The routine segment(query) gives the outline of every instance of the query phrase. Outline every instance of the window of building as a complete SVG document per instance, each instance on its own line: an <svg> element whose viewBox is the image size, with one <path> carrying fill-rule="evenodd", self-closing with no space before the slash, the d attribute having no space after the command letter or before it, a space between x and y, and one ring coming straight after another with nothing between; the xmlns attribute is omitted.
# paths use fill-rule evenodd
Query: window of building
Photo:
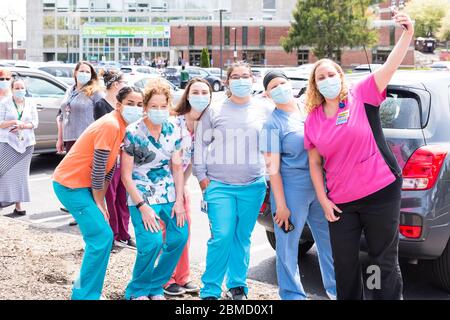
<svg viewBox="0 0 450 320"><path fill-rule="evenodd" d="M46 11L55 11L55 0L43 0L43 10Z"/></svg>
<svg viewBox="0 0 450 320"><path fill-rule="evenodd" d="M212 45L212 28L213 27L209 26L207 28L207 45L210 46Z"/></svg>
<svg viewBox="0 0 450 320"><path fill-rule="evenodd" d="M266 31L265 27L261 26L259 29L260 39L259 45L262 46L264 46L266 42L265 35L266 35Z"/></svg>
<svg viewBox="0 0 450 320"><path fill-rule="evenodd" d="M391 51L389 50L374 50L373 52L372 59L372 63L385 63Z"/></svg>
<svg viewBox="0 0 450 320"><path fill-rule="evenodd" d="M53 35L44 35L43 40L44 49L45 48L54 48L55 46L55 36Z"/></svg>
<svg viewBox="0 0 450 320"><path fill-rule="evenodd" d="M245 25L242 29L242 44L243 46L247 46L248 44L248 27L245 27Z"/></svg>
<svg viewBox="0 0 450 320"><path fill-rule="evenodd" d="M50 16L46 15L48 16L44 16L43 23L43 29L46 30L54 30L55 28L55 18L54 16Z"/></svg>
<svg viewBox="0 0 450 320"><path fill-rule="evenodd" d="M190 26L189 29L189 45L191 45L191 46L195 45L195 28L194 26Z"/></svg>
<svg viewBox="0 0 450 320"><path fill-rule="evenodd" d="M58 17L57 20L57 29L60 30L68 30L68 22L66 17Z"/></svg>
<svg viewBox="0 0 450 320"><path fill-rule="evenodd" d="M276 0L263 0L263 10L276 10Z"/></svg>
<svg viewBox="0 0 450 320"><path fill-rule="evenodd" d="M61 48L65 48L69 45L70 46L69 40L69 36L65 35L58 35L57 38L57 47Z"/></svg>
<svg viewBox="0 0 450 320"><path fill-rule="evenodd" d="M395 26L391 26L390 29L390 46L395 46L396 42L395 35L396 31L395 33L396 28Z"/></svg>
<svg viewBox="0 0 450 320"><path fill-rule="evenodd" d="M225 27L224 30L224 44L225 46L229 46L230 44L230 27Z"/></svg>
<svg viewBox="0 0 450 320"><path fill-rule="evenodd" d="M309 63L309 50L298 50L298 65L306 64Z"/></svg>

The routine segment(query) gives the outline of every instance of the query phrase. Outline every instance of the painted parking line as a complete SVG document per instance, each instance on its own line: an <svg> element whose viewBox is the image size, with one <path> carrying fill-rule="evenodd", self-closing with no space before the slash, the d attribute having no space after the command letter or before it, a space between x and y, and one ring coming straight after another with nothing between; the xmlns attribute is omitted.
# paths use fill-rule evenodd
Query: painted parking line
<svg viewBox="0 0 450 320"><path fill-rule="evenodd" d="M35 220L33 219L29 219L30 222L39 224L48 222L62 219L67 218L72 218L72 215L68 214L66 215L60 215L47 218L39 219Z"/></svg>
<svg viewBox="0 0 450 320"><path fill-rule="evenodd" d="M51 179L51 175L47 175L43 176L32 176L29 180L29 182L36 182L49 180Z"/></svg>

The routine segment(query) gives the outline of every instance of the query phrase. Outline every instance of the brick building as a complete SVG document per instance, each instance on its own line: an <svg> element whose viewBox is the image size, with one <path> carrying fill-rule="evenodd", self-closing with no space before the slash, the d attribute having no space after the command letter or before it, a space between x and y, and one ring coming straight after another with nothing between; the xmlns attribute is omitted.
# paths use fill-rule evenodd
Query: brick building
<svg viewBox="0 0 450 320"><path fill-rule="evenodd" d="M3 60L10 60L12 59L11 54L11 42L0 42L0 59ZM26 54L26 49L22 47L22 43L20 41L14 45L14 56L13 60L25 60Z"/></svg>

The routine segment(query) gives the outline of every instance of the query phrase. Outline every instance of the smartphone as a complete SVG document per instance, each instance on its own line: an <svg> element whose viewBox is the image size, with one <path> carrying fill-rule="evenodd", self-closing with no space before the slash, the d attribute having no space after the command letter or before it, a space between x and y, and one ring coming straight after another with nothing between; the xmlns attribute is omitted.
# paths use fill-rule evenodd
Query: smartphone
<svg viewBox="0 0 450 320"><path fill-rule="evenodd" d="M295 227L290 220L289 218L288 220L289 224L288 229L286 232L285 224L283 224L281 228L283 232L288 233L294 230L295 228ZM274 212L273 214L274 218L276 216L276 212Z"/></svg>
<svg viewBox="0 0 450 320"><path fill-rule="evenodd" d="M17 126L19 125L16 125L12 126L12 128L8 131L11 132L19 127Z"/></svg>

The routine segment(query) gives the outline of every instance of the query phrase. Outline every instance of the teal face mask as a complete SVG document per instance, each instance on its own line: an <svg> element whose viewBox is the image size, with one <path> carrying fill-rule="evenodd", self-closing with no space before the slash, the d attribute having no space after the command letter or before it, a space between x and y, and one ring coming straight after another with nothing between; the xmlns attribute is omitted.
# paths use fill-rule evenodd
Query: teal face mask
<svg viewBox="0 0 450 320"><path fill-rule="evenodd" d="M321 81L317 82L317 86L319 91L325 98L330 99L335 99L340 94L342 87L340 76L336 75L332 77L328 77L328 78Z"/></svg>
<svg viewBox="0 0 450 320"><path fill-rule="evenodd" d="M164 123L169 117L170 115L169 110L165 109L167 110L150 110L147 114L152 123L156 125L160 125Z"/></svg>
<svg viewBox="0 0 450 320"><path fill-rule="evenodd" d="M289 83L285 83L287 84L280 85L272 90L271 90L270 94L272 99L275 103L276 104L287 104L292 98L293 100L293 92L292 87Z"/></svg>
<svg viewBox="0 0 450 320"><path fill-rule="evenodd" d="M210 102L210 96L204 95L193 95L189 97L189 102L192 108L196 111L200 113L202 112L209 106Z"/></svg>
<svg viewBox="0 0 450 320"><path fill-rule="evenodd" d="M252 92L253 82L252 84L252 79L241 79L237 80L231 80L230 83L230 90L233 95L238 97L243 98L250 96Z"/></svg>
<svg viewBox="0 0 450 320"><path fill-rule="evenodd" d="M124 106L122 112L121 111L122 116L127 123L128 124L134 123L135 122L139 120L142 116L142 108L133 106Z"/></svg>

